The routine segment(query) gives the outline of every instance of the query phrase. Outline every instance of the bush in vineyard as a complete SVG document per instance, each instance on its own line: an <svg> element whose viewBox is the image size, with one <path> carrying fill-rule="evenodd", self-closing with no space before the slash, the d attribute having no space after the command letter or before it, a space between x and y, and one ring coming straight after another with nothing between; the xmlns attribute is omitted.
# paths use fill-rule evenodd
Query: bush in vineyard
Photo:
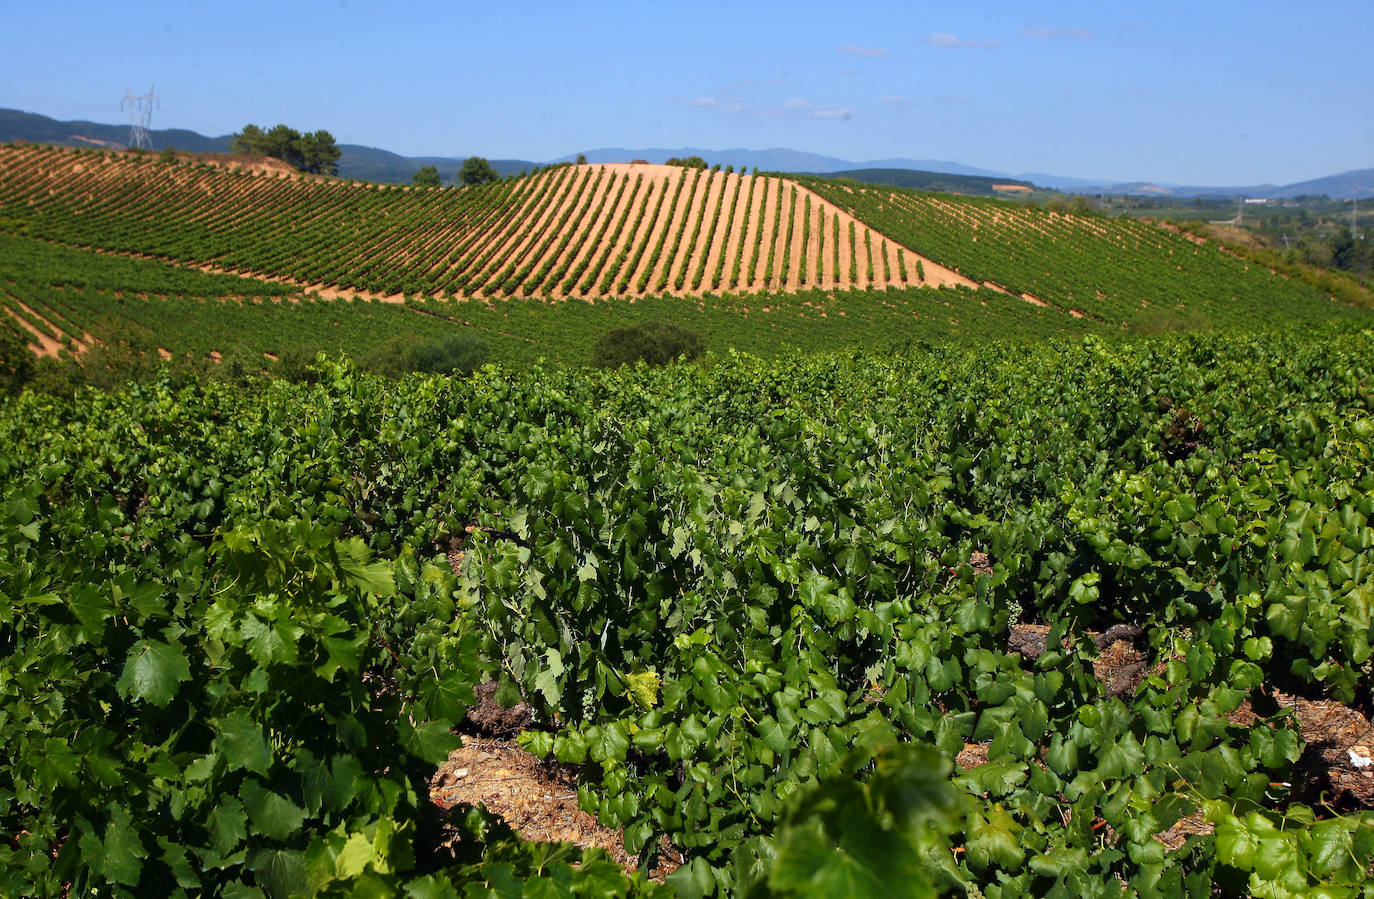
<svg viewBox="0 0 1374 899"><path fill-rule="evenodd" d="M286 348L279 354L276 365L273 371L276 376L293 383L312 383L318 378L318 373L314 368L322 348L314 345L306 344L297 344Z"/></svg>
<svg viewBox="0 0 1374 899"><path fill-rule="evenodd" d="M693 360L701 356L705 349L704 339L694 332L671 323L651 321L627 327L613 329L597 342L592 353L592 364L601 367L611 368L643 361L651 365L661 365L679 359Z"/></svg>
<svg viewBox="0 0 1374 899"><path fill-rule="evenodd" d="M699 169L704 170L708 168L707 162L700 156L693 155L688 157L682 158L673 157L668 159L665 163L666 165L675 166L691 169Z"/></svg>
<svg viewBox="0 0 1374 899"><path fill-rule="evenodd" d="M9 321L0 321L0 395L9 394L17 394L33 378L36 359L29 347L28 342Z"/></svg>
<svg viewBox="0 0 1374 899"><path fill-rule="evenodd" d="M413 336L397 335L378 345L362 362L364 368L375 373L396 378L413 372L435 374L467 374L479 368L485 363L488 353L487 344L480 338L466 333L433 340L423 339L417 340Z"/></svg>

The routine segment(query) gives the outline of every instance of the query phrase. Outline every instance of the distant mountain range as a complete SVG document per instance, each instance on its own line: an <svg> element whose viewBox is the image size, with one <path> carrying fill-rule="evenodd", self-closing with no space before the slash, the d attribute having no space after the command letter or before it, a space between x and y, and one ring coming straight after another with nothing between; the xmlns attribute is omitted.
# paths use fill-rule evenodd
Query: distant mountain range
<svg viewBox="0 0 1374 899"><path fill-rule="evenodd" d="M637 149L603 148L582 151L589 162L626 162L637 159L660 164L673 157L700 156L712 164L733 165L736 169L834 174L864 170L906 170L1002 180L1070 192L1093 194L1103 193L1187 199L1202 196L1281 198L1323 194L1334 199L1374 198L1374 168L1355 170L1289 185L1196 186L1140 181L1103 181L1032 172L1014 175L946 160L899 158L853 161L784 148L711 150L686 147ZM60 121L38 114L0 108L0 142L19 140L66 145L124 147L129 126L79 121ZM339 173L341 177L391 183L407 183L418 168L433 164L446 182L452 182L466 157L433 156L407 157L381 149L353 144L340 144ZM191 152L229 152L230 135L207 137L185 129L164 129L149 132L155 149L170 147ZM509 175L554 162L573 162L579 154L573 153L544 163L512 159L489 160L499 175Z"/></svg>
<svg viewBox="0 0 1374 899"><path fill-rule="evenodd" d="M1039 187L1077 193L1098 193L1187 198L1206 196L1281 198L1322 194L1339 199L1374 197L1374 168L1357 170L1285 186L1195 186L1146 182L1118 182L1068 177L1036 172L1013 174L979 168L945 160L904 158L889 158L858 162L783 148L758 151L744 149L710 150L689 147L672 149L656 148L643 149L605 148L583 151L589 162L607 162L637 159L660 163L671 157L700 156L708 162L766 171L837 174L862 170L908 170L995 179L1009 183L1029 183ZM555 161L572 161L577 154L572 154Z"/></svg>
<svg viewBox="0 0 1374 899"><path fill-rule="evenodd" d="M712 164L732 165L737 168L774 172L832 173L860 169L905 169L952 174L989 177L1010 177L1001 173L943 160L905 158L874 160L858 163L838 158L784 148L761 150L737 149L715 150L687 147L683 148L654 148L644 149L604 148L582 151L588 162L623 162L635 159L660 164L673 157L699 156ZM571 154L553 161L573 161L578 154Z"/></svg>

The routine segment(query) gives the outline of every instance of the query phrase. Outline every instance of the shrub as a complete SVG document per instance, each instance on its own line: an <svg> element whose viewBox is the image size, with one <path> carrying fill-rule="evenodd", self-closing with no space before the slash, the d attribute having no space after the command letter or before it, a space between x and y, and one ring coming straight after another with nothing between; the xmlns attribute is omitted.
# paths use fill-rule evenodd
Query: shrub
<svg viewBox="0 0 1374 899"><path fill-rule="evenodd" d="M290 346L280 352L275 370L278 377L293 383L314 383L317 378L316 372L312 368L316 361L321 348L311 345Z"/></svg>
<svg viewBox="0 0 1374 899"><path fill-rule="evenodd" d="M667 322L651 321L631 326L613 329L601 338L593 348L592 365L609 368L641 361L651 365L661 365L680 358L691 360L700 356L705 350L704 339L695 332Z"/></svg>
<svg viewBox="0 0 1374 899"><path fill-rule="evenodd" d="M263 374L266 369L266 360L261 353L247 346L235 346L223 352L217 364L210 366L206 371L206 375L209 380L233 384L243 384Z"/></svg>
<svg viewBox="0 0 1374 899"><path fill-rule="evenodd" d="M85 371L82 366L70 360L50 357L37 358L33 366L33 375L26 387L35 392L60 396L73 396L81 387L86 386ZM15 389L12 384L11 391Z"/></svg>
<svg viewBox="0 0 1374 899"><path fill-rule="evenodd" d="M7 323L0 321L0 395L19 393L34 374L36 360L28 345L27 341Z"/></svg>
<svg viewBox="0 0 1374 899"><path fill-rule="evenodd" d="M665 164L670 165L693 169L700 169L704 170L708 168L708 163L700 156L693 155L685 158L672 157L667 160Z"/></svg>
<svg viewBox="0 0 1374 899"><path fill-rule="evenodd" d="M398 335L379 344L362 359L362 367L372 373L390 377L399 377L412 372L439 374L466 374L479 368L485 363L488 351L486 342L472 335L450 335L437 340L412 338Z"/></svg>
<svg viewBox="0 0 1374 899"><path fill-rule="evenodd" d="M481 367L487 361L488 347L485 341L474 335L460 334L447 336L435 341L424 341L414 346L411 355L412 371L441 374L467 374Z"/></svg>

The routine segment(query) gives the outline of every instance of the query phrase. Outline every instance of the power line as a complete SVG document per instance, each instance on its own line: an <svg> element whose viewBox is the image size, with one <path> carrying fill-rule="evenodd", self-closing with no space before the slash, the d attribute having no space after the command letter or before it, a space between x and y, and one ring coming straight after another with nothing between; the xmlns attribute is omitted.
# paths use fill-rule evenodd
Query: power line
<svg viewBox="0 0 1374 899"><path fill-rule="evenodd" d="M151 86L149 92L142 96L135 96L126 87L126 95L121 102L121 110L127 109L130 117L130 134L128 144L130 148L140 147L146 149L152 149L149 131L153 109L160 106Z"/></svg>

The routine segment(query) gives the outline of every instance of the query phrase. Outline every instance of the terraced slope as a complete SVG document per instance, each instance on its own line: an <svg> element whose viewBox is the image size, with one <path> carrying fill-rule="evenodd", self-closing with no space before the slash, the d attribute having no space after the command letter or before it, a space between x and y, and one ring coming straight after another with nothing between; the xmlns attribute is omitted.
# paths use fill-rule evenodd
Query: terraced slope
<svg viewBox="0 0 1374 899"><path fill-rule="evenodd" d="M1170 328L1208 326L1251 327L1292 320L1312 320L1351 314L1352 310L1314 288L1231 256L1215 243L1203 242L1135 219L1063 214L993 199L929 193L836 180L801 177L807 187L907 247L938 260L969 279L1072 314L1130 328Z"/></svg>
<svg viewBox="0 0 1374 899"><path fill-rule="evenodd" d="M710 295L767 311L801 302L797 315L842 297L899 287L910 302L881 303L896 315L976 330L992 294L1039 313L1035 327L1022 332L1027 316L999 312L998 326L977 336L1065 329L1038 319L1082 320L1108 329L1251 328L1278 322L1311 322L1362 314L1315 289L1229 255L1220 247L1134 220L1058 214L1001 201L869 186L826 179L756 176L634 164L557 167L532 176L466 190L401 188L218 167L200 162L65 148L15 146L0 148L0 229L74 246L145 255L318 289L322 296L505 298L672 298L691 305ZM43 332L42 309L29 303L36 315L10 310ZM907 322L894 338L927 336ZM923 286L959 286L959 293L914 290Z"/></svg>
<svg viewBox="0 0 1374 899"><path fill-rule="evenodd" d="M566 166L480 188L461 190L403 188L245 171L154 157L38 146L0 147L0 215L19 221L29 234L75 245L138 253L311 284L377 293L487 298L520 296L596 298L666 293L680 295L884 287L918 283L918 269L927 284L972 286L972 282L905 248L791 180L646 165Z"/></svg>
<svg viewBox="0 0 1374 899"><path fill-rule="evenodd" d="M945 342L1090 333L1103 327L992 291L862 290L839 292L812 290L758 296L646 296L634 302L551 302L501 300L488 303L412 302L337 302L278 283L223 274L211 274L154 259L125 257L13 234L0 227L0 327L16 328L39 355L85 357L86 351L100 345L188 360L228 360L261 368L293 351L343 351L360 360L393 337L439 339L459 333L472 334L489 346L491 360L521 366L543 359L573 364L586 363L592 346L610 329L647 321L673 321L702 335L711 350L722 354L732 348L765 357L856 347L892 347L906 341Z"/></svg>

